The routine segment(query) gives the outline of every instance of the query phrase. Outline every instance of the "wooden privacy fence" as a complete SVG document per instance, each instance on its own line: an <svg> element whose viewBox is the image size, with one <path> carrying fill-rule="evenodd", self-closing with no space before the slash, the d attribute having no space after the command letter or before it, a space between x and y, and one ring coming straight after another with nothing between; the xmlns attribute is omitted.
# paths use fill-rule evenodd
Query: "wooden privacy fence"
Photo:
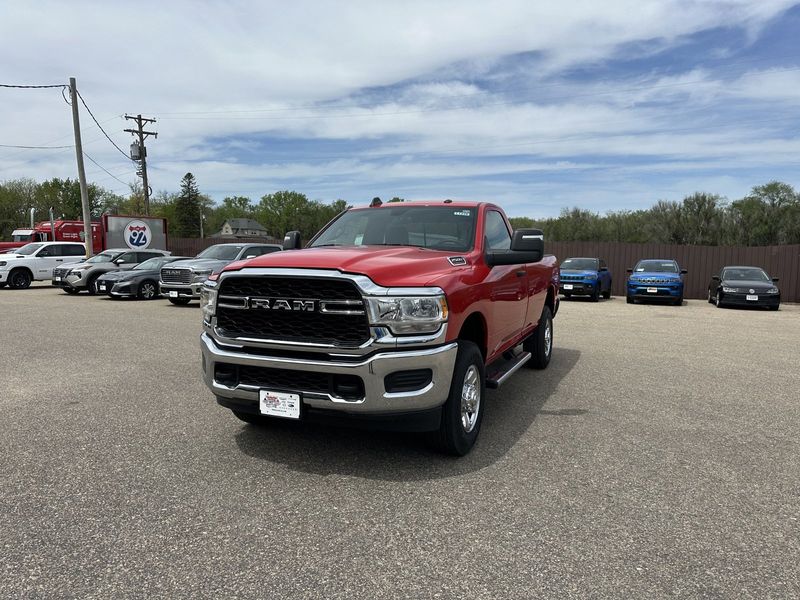
<svg viewBox="0 0 800 600"><path fill-rule="evenodd" d="M632 268L639 259L650 258L676 259L681 267L687 269L685 297L698 299L707 298L707 287L712 275L725 265L749 265L763 267L771 277L779 277L782 301L800 302L800 245L752 247L698 246L658 244L638 244L607 242L561 242L545 241L546 251L557 256L560 262L569 257L599 257L606 260L613 275L613 291L615 295L625 295L626 268ZM237 240L222 238L169 238L169 248L174 255L194 256L207 247L219 243L271 243L282 244L282 240L271 238L250 238Z"/></svg>
<svg viewBox="0 0 800 600"><path fill-rule="evenodd" d="M781 291L781 300L789 302L800 302L800 245L767 246L761 247L699 246L658 244L640 244L605 242L557 242L545 240L546 253L555 254L560 261L572 257L600 257L607 261L613 277L613 294L625 295L626 269L632 268L639 259L658 258L677 260L681 268L688 270L685 280L686 285L684 294L686 298L705 299L711 277L725 265L745 265L763 267L770 276L780 278L778 285Z"/></svg>

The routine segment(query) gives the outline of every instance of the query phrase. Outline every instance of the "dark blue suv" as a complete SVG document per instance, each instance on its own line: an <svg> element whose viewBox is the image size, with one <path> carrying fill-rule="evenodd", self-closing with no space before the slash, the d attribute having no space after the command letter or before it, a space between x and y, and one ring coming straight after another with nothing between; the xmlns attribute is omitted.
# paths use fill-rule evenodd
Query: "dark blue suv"
<svg viewBox="0 0 800 600"><path fill-rule="evenodd" d="M677 305L681 305L683 301L684 289L683 275L687 273L687 270L679 268L677 261L670 259L647 259L639 261L633 269L628 269L628 278L626 286L626 297L627 303L632 304L637 299L651 299L668 300Z"/></svg>
<svg viewBox="0 0 800 600"><path fill-rule="evenodd" d="M561 265L559 290L567 299L573 295L587 295L594 301L598 301L601 294L606 299L611 298L612 276L604 260L597 258L570 258L563 261Z"/></svg>

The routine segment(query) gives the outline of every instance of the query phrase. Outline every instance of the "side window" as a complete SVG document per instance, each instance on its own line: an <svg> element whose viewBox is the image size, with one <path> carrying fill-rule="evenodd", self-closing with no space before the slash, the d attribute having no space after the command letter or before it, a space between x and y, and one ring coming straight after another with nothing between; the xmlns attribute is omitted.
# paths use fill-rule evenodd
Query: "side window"
<svg viewBox="0 0 800 600"><path fill-rule="evenodd" d="M136 263L138 262L137 257L137 252L126 252L119 256L114 262L123 262L127 264Z"/></svg>
<svg viewBox="0 0 800 600"><path fill-rule="evenodd" d="M160 253L146 252L137 252L137 258L136 262L143 262L149 259L164 256Z"/></svg>
<svg viewBox="0 0 800 600"><path fill-rule="evenodd" d="M504 220L498 211L488 211L486 214L486 225L484 234L488 241L488 248L494 250L505 250L510 248L511 242L511 237Z"/></svg>
<svg viewBox="0 0 800 600"><path fill-rule="evenodd" d="M41 258L47 257L51 257L56 256L61 254L57 252L58 246L46 246L38 251L37 256Z"/></svg>
<svg viewBox="0 0 800 600"><path fill-rule="evenodd" d="M85 247L81 245L73 244L61 247L63 248L63 254L66 256L85 256Z"/></svg>

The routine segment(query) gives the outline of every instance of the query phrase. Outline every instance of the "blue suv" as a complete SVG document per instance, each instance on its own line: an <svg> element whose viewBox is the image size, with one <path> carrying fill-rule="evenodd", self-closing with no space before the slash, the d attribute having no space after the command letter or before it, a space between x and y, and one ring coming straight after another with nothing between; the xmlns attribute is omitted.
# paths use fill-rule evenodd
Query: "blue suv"
<svg viewBox="0 0 800 600"><path fill-rule="evenodd" d="M612 275L603 259L596 258L569 258L562 262L560 270L560 279L559 290L567 299L573 295L587 295L595 302L599 300L600 295L607 299L611 297L612 281Z"/></svg>
<svg viewBox="0 0 800 600"><path fill-rule="evenodd" d="M628 277L626 287L626 297L627 303L632 304L637 299L649 299L668 300L676 305L681 305L683 301L684 289L683 275L687 273L687 270L679 268L677 261L670 259L647 259L639 261L633 269L628 269Z"/></svg>

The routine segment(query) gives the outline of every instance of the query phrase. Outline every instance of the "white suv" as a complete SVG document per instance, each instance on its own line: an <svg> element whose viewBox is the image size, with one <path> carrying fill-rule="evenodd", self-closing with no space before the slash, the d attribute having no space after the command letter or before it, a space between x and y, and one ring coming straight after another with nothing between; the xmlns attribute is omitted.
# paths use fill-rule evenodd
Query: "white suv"
<svg viewBox="0 0 800 600"><path fill-rule="evenodd" d="M0 255L0 287L8 286L14 289L23 289L29 287L33 280L39 281L51 279L53 268L64 264L78 262L85 256L85 247L82 243L62 242L37 242L28 244L9 253Z"/></svg>

